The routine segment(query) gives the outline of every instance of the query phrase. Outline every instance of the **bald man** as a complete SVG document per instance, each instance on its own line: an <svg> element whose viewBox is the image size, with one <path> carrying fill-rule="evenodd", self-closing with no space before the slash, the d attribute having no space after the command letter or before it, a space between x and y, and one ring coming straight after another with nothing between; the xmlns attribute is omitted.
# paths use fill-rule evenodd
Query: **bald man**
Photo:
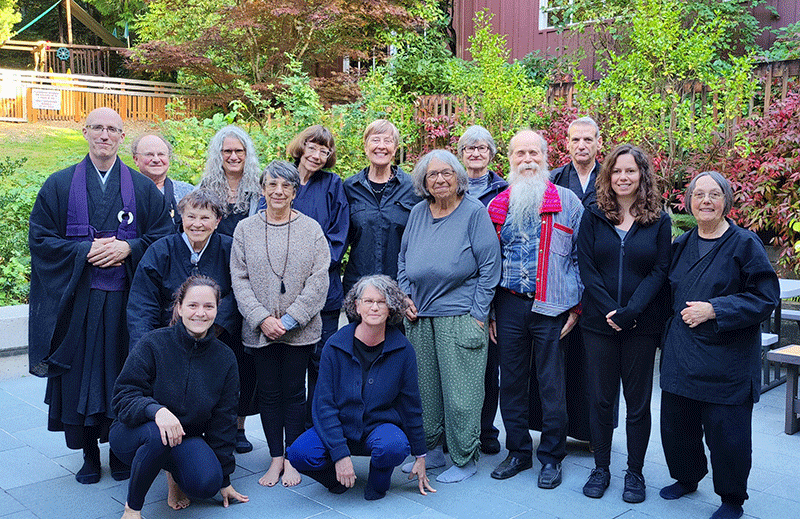
<svg viewBox="0 0 800 519"><path fill-rule="evenodd" d="M29 369L32 374L48 378L45 401L49 405L48 430L63 431L68 448L83 450L84 464L75 477L80 483L89 484L99 482L101 471L98 440L107 441L109 427L113 418L111 400L113 386L128 353L126 307L130 280L140 258L151 243L170 232L172 224L164 197L149 178L129 168L118 158L117 151L124 138L123 123L119 113L103 106L88 115L82 131L89 148L88 154L81 162L51 175L40 190L30 216L29 243L31 254L31 280L29 314ZM110 461L112 477L117 480L128 478L130 469L112 455Z"/></svg>
<svg viewBox="0 0 800 519"><path fill-rule="evenodd" d="M136 138L131 144L131 151L134 163L140 172L152 180L165 197L171 217L175 225L175 232L179 231L181 222L178 208L178 204L185 195L194 190L194 186L189 183L169 178L168 174L172 152L172 146L165 138L157 134L149 133Z"/></svg>

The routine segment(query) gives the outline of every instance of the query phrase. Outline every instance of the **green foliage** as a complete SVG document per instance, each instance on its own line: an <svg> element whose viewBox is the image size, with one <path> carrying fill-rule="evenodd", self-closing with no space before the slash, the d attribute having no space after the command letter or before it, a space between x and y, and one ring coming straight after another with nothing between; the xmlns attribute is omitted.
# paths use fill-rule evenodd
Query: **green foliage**
<svg viewBox="0 0 800 519"><path fill-rule="evenodd" d="M0 235L0 305L20 304L26 302L29 289L29 276L30 254L27 246L28 218L40 186L45 177L39 174L20 174L19 170L26 162L27 158L16 159L6 156L0 162L0 227L3 231Z"/></svg>
<svg viewBox="0 0 800 519"><path fill-rule="evenodd" d="M0 0L0 42L3 42L10 38L13 34L13 26L21 21L21 16L17 6L17 0Z"/></svg>
<svg viewBox="0 0 800 519"><path fill-rule="evenodd" d="M625 45L619 50L609 46L602 61L606 74L596 85L592 85L578 72L576 80L576 90L581 107L596 115L607 141L624 141L641 143L652 150L663 150L668 159L663 168L668 192L682 179L683 172L675 166L686 160L689 155L712 146L727 123L744 114L747 102L756 87L750 76L752 61L749 56L731 57L726 61L718 59L718 50L728 44L723 41L724 25L698 17L687 25L689 3L678 0L633 0L633 11L625 22ZM710 89L707 106L701 108L699 95L692 92L703 84Z"/></svg>
<svg viewBox="0 0 800 519"><path fill-rule="evenodd" d="M474 60L463 66L453 63L450 68L450 82L453 88L453 93L465 96L475 112L468 119L477 120L491 132L495 139L502 143L507 143L514 133L522 127L529 125L535 108L544 103L546 89L535 85L520 62L509 63L510 51L507 45L506 36L493 33L491 22L494 15L483 9L474 15L475 33L470 38L470 53Z"/></svg>
<svg viewBox="0 0 800 519"><path fill-rule="evenodd" d="M776 39L773 45L764 57L764 61L779 61L796 59L800 59L800 20L786 27L780 28L774 31L776 35Z"/></svg>
<svg viewBox="0 0 800 519"><path fill-rule="evenodd" d="M408 43L390 60L389 65L393 77L400 92L412 101L419 95L425 95L446 94L451 92L451 85L449 81L449 68L451 64L462 61L453 57L449 50L445 48L441 41L426 39L415 42Z"/></svg>

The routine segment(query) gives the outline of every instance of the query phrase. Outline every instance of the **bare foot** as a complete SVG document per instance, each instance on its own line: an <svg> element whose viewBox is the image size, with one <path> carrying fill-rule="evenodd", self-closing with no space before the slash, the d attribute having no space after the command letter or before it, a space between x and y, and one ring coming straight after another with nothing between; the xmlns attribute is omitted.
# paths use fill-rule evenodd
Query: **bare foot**
<svg viewBox="0 0 800 519"><path fill-rule="evenodd" d="M285 459L283 466L284 472L281 480L284 487L290 487L298 485L301 482L302 478L301 474L292 466L288 459Z"/></svg>
<svg viewBox="0 0 800 519"><path fill-rule="evenodd" d="M191 502L187 495L182 490L174 479L169 471L165 471L166 473L168 485L168 497L167 501L169 506L175 510L183 509L189 506Z"/></svg>
<svg viewBox="0 0 800 519"><path fill-rule="evenodd" d="M130 508L126 502L125 506L125 510L121 519L142 519L141 511L136 511Z"/></svg>
<svg viewBox="0 0 800 519"><path fill-rule="evenodd" d="M279 480L284 468L284 456L273 457L269 468L265 474L259 479L259 484L263 486L273 487Z"/></svg>

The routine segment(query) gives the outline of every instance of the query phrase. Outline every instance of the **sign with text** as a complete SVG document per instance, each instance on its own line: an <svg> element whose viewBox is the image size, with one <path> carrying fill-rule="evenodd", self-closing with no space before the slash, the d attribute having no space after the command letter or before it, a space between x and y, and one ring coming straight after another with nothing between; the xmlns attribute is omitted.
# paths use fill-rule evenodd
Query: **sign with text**
<svg viewBox="0 0 800 519"><path fill-rule="evenodd" d="M32 106L34 109L55 110L61 110L61 92L57 90L53 90L33 88L31 89L32 95Z"/></svg>

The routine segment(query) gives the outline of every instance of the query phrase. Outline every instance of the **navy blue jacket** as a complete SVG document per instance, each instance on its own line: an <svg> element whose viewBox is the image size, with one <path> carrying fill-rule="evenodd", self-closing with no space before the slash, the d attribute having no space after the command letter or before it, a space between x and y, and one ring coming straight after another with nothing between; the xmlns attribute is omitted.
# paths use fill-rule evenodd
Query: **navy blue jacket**
<svg viewBox="0 0 800 519"><path fill-rule="evenodd" d="M397 274L397 264L402 236L411 210L422 199L414 193L411 177L398 167L392 166L393 178L386 184L379 204L367 179L368 167L344 181L344 190L350 206L350 228L347 242L351 246L348 263L344 271L343 283L345 294L361 276L373 274L385 274L396 280Z"/></svg>
<svg viewBox="0 0 800 519"><path fill-rule="evenodd" d="M349 204L343 188L343 183L338 175L324 170L318 170L309 180L307 184L300 187L293 202L293 208L314 219L321 227L328 243L331 259L329 270L329 287L326 302L322 311L335 311L341 308L344 295L340 273L341 263L346 249L348 232L350 223ZM263 195L259 202L259 210L266 208L266 202Z"/></svg>
<svg viewBox="0 0 800 519"><path fill-rule="evenodd" d="M489 173L489 181L487 189L482 193L471 194L483 203L486 208L489 204L497 195L508 187L509 183L495 172L490 170Z"/></svg>
<svg viewBox="0 0 800 519"><path fill-rule="evenodd" d="M674 243L669 278L672 295L672 315L669 320L662 352L660 381L662 390L691 399L717 404L736 405L759 401L761 382L761 346L760 323L768 318L779 302L780 292L779 282L761 241L755 233L737 226L729 220L730 227L704 257L699 256L697 228L677 238ZM688 301L706 301L712 304L716 317L691 329L682 319L680 313Z"/></svg>
<svg viewBox="0 0 800 519"><path fill-rule="evenodd" d="M595 189L596 176L600 169L600 163L595 160L595 165L590 175L590 178L585 192L581 195L582 189L577 176L577 172L574 167L572 161L565 165L551 171L550 177L552 182L557 185L570 189L580 198L583 205L587 208L596 201L596 187Z"/></svg>
<svg viewBox="0 0 800 519"><path fill-rule="evenodd" d="M409 441L412 455L420 455L426 453L425 435L422 423L422 410L418 384L418 375L416 357L413 347L403 334L395 327L387 326L384 348L368 372L367 379L363 378L361 365L354 352L353 339L357 323L351 323L338 331L328 340L322 354L312 408L313 421L318 434L334 462L350 455L347 440L362 441L380 424L391 423L403 430Z"/></svg>
<svg viewBox="0 0 800 519"><path fill-rule="evenodd" d="M578 260L581 278L584 285L580 326L598 334L614 335L618 333L608 325L605 316L614 309L618 312L611 318L622 330L630 330L633 335L661 335L669 309L666 282L671 252L671 219L663 210L660 219L648 226L641 226L634 221L623 242L612 223L607 219L602 210L593 204L584 212L578 236Z"/></svg>

